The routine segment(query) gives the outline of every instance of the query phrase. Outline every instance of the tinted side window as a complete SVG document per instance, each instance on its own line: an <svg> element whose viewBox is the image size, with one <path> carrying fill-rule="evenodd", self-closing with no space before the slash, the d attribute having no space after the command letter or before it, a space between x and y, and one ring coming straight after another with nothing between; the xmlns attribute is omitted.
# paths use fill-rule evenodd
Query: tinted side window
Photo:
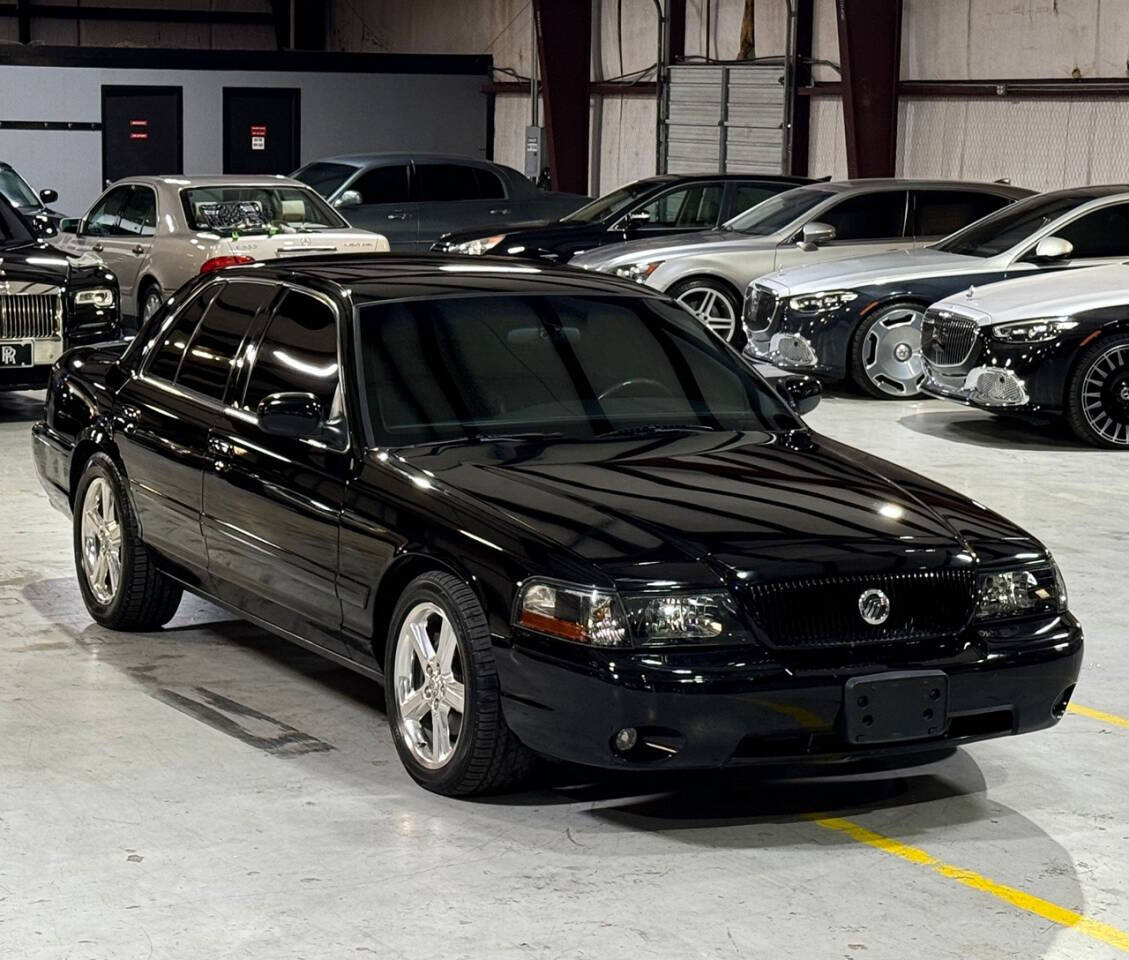
<svg viewBox="0 0 1129 960"><path fill-rule="evenodd" d="M473 168L477 186L478 197L482 199L496 199L505 198L506 192L501 178L490 170L479 168Z"/></svg>
<svg viewBox="0 0 1129 960"><path fill-rule="evenodd" d="M1118 204L1093 211L1056 230L1054 234L1074 244L1070 259L1124 257L1129 256L1129 204Z"/></svg>
<svg viewBox="0 0 1129 960"><path fill-rule="evenodd" d="M112 190L90 211L83 231L89 235L102 236L116 235L119 230L119 214L130 192L130 186L122 186Z"/></svg>
<svg viewBox="0 0 1129 960"><path fill-rule="evenodd" d="M146 370L147 375L170 381L175 379L184 352L208 306L214 298L222 284L213 284L206 288L182 309L173 323L163 334L158 344L154 346L152 357Z"/></svg>
<svg viewBox="0 0 1129 960"><path fill-rule="evenodd" d="M121 232L133 235L151 236L155 233L156 215L156 199L154 191L147 187L134 187L122 209L119 223Z"/></svg>
<svg viewBox="0 0 1129 960"><path fill-rule="evenodd" d="M836 228L836 241L849 241L894 238L903 237L905 215L906 193L902 191L888 191L850 197L816 217L816 221L826 223Z"/></svg>
<svg viewBox="0 0 1129 960"><path fill-rule="evenodd" d="M324 416L330 416L339 379L336 324L333 311L322 301L311 295L291 290L276 310L256 353L256 357L244 399L244 405L254 411L264 398L273 393L294 391L313 394L319 399Z"/></svg>
<svg viewBox="0 0 1129 960"><path fill-rule="evenodd" d="M373 168L360 176L348 189L356 190L360 193L364 204L398 203L408 202L409 195L408 167L404 165L392 165Z"/></svg>
<svg viewBox="0 0 1129 960"><path fill-rule="evenodd" d="M439 164L423 163L416 165L416 200L426 202L468 200L480 198L480 193L475 168L458 164Z"/></svg>
<svg viewBox="0 0 1129 960"><path fill-rule="evenodd" d="M914 235L918 237L943 237L1006 205L1009 201L1004 197L976 192L953 190L924 190L915 192L915 218Z"/></svg>
<svg viewBox="0 0 1129 960"><path fill-rule="evenodd" d="M658 226L696 228L711 226L716 224L720 211L722 184L698 184L675 189L640 208L639 212L647 212L649 224Z"/></svg>
<svg viewBox="0 0 1129 960"><path fill-rule="evenodd" d="M273 297L276 288L268 284L233 281L227 283L208 309L189 346L176 380L177 384L218 400L223 399L235 359L257 313Z"/></svg>
<svg viewBox="0 0 1129 960"><path fill-rule="evenodd" d="M764 185L753 183L738 183L736 190L733 211L733 215L738 215L781 191Z"/></svg>

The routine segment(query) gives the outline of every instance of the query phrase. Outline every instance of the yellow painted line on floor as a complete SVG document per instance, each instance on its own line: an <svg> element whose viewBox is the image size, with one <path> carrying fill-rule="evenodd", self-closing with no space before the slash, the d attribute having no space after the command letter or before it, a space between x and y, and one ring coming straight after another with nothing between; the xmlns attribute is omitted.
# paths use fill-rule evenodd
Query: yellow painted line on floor
<svg viewBox="0 0 1129 960"><path fill-rule="evenodd" d="M1089 918L1081 914L1015 888L994 881L976 872L945 863L925 851L874 832L849 820L838 818L812 817L813 821L823 828L843 834L858 842L875 848L905 861L928 868L942 876L976 890L993 896L1019 909L1061 926L1073 929L1129 954L1129 932Z"/></svg>
<svg viewBox="0 0 1129 960"><path fill-rule="evenodd" d="M1068 712L1088 717L1108 724L1129 729L1129 718L1091 708L1074 703L1068 705Z"/></svg>

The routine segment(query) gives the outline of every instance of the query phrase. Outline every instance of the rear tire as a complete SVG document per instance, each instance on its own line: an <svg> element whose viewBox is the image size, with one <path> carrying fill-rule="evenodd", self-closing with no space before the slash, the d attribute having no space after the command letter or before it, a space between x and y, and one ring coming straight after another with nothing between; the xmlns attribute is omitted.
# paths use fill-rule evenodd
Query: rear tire
<svg viewBox="0 0 1129 960"><path fill-rule="evenodd" d="M182 596L182 588L157 568L150 552L140 539L138 523L126 493L124 480L112 459L99 452L87 460L76 488L74 500L74 556L80 589L88 611L97 622L112 629L124 631L146 631L160 628L174 617Z"/></svg>
<svg viewBox="0 0 1129 960"><path fill-rule="evenodd" d="M1066 420L1077 437L1092 445L1109 449L1129 450L1129 334L1101 337L1088 346L1081 354L1068 380L1066 395Z"/></svg>
<svg viewBox="0 0 1129 960"><path fill-rule="evenodd" d="M139 299L139 314L137 320L139 328L148 321L153 314L161 307L164 301L164 296L159 284L152 280L145 286Z"/></svg>
<svg viewBox="0 0 1129 960"><path fill-rule="evenodd" d="M409 775L424 788L449 797L500 791L515 785L525 778L533 764L533 754L510 732L503 715L498 677L485 613L473 592L458 578L438 571L421 574L406 587L392 615L385 651L385 692L389 722L397 751Z"/></svg>
<svg viewBox="0 0 1129 960"><path fill-rule="evenodd" d="M921 351L921 328L924 311L919 304L902 302L887 305L875 311L860 322L851 338L849 349L849 373L855 384L872 397L889 400L915 399L921 396L921 385L924 379Z"/></svg>
<svg viewBox="0 0 1129 960"><path fill-rule="evenodd" d="M720 281L707 278L685 280L675 284L669 289L668 294L706 325L730 344L738 346L743 337L740 301L726 284Z"/></svg>

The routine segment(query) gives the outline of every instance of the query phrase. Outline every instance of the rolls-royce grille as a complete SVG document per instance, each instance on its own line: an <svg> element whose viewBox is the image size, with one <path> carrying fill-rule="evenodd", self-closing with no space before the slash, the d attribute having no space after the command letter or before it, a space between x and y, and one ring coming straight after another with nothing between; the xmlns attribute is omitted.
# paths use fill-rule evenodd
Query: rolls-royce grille
<svg viewBox="0 0 1129 960"><path fill-rule="evenodd" d="M809 649L853 646L941 638L964 629L972 614L975 600L975 573L963 570L943 570L939 571L875 576L858 575L750 585L749 602L752 614L766 634L766 642L776 649ZM860 603L865 604L864 593L879 590L888 598L887 618L876 626L864 619Z"/></svg>
<svg viewBox="0 0 1129 960"><path fill-rule="evenodd" d="M0 294L0 339L39 339L57 336L61 331L61 297L57 294Z"/></svg>
<svg viewBox="0 0 1129 960"><path fill-rule="evenodd" d="M754 286L749 289L746 299L744 315L745 323L750 332L762 332L770 327L776 311L777 299L774 293L766 288L758 286Z"/></svg>
<svg viewBox="0 0 1129 960"><path fill-rule="evenodd" d="M961 364L969 357L976 343L978 332L978 326L974 320L953 315L943 311L930 311L926 312L923 319L921 340L923 354L931 363L941 366L953 366Z"/></svg>

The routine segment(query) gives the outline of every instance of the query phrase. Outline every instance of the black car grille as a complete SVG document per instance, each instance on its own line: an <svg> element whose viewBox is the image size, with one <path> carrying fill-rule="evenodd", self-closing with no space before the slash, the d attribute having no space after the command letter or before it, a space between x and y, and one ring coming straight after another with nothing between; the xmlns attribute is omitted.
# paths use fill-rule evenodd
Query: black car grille
<svg viewBox="0 0 1129 960"><path fill-rule="evenodd" d="M54 337L60 333L61 299L57 293L35 293L31 294L0 294L0 339L34 339Z"/></svg>
<svg viewBox="0 0 1129 960"><path fill-rule="evenodd" d="M946 312L929 310L924 314L921 339L923 356L931 363L940 366L954 366L962 364L970 355L978 339L978 327L975 321L968 318L956 316Z"/></svg>
<svg viewBox="0 0 1129 960"><path fill-rule="evenodd" d="M778 301L776 296L771 290L754 284L748 289L744 306L744 323L750 332L762 332L770 327L774 317Z"/></svg>
<svg viewBox="0 0 1129 960"><path fill-rule="evenodd" d="M765 634L765 643L776 649L809 649L843 647L938 638L955 634L965 627L972 616L975 599L975 573L964 570L944 570L872 576L858 575L750 585L747 599L752 615ZM888 620L878 626L865 622L858 607L864 592L874 589L883 591L890 600Z"/></svg>

